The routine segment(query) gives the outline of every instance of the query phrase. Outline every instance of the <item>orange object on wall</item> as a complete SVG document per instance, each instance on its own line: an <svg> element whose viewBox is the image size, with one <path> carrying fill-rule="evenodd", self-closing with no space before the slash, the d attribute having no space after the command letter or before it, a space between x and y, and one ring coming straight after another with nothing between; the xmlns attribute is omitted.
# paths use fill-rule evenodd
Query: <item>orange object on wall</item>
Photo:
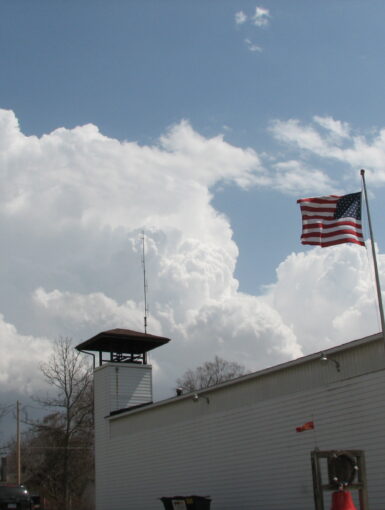
<svg viewBox="0 0 385 510"><path fill-rule="evenodd" d="M337 491L339 492L334 492L332 495L332 503L331 510L357 510L355 505L354 504L351 493L348 491Z"/></svg>
<svg viewBox="0 0 385 510"><path fill-rule="evenodd" d="M307 430L311 430L315 428L313 420L308 422L304 423L302 426L296 427L296 432L302 432Z"/></svg>

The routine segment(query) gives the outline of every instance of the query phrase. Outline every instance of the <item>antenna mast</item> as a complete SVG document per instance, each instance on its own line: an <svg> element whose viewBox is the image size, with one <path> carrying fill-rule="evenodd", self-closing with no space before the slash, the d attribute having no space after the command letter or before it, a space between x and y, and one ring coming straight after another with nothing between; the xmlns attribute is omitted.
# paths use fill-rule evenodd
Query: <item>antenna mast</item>
<svg viewBox="0 0 385 510"><path fill-rule="evenodd" d="M147 292L148 288L146 276L145 254L145 238L144 229L142 232L142 257L143 277L144 299L144 333L147 333L147 315L148 311L147 300Z"/></svg>

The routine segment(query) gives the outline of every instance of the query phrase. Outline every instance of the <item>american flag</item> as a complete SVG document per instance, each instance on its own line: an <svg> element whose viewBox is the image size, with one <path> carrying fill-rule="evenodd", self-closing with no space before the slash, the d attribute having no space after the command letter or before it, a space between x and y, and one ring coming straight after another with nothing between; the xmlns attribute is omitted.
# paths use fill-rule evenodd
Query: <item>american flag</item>
<svg viewBox="0 0 385 510"><path fill-rule="evenodd" d="M354 243L365 247L365 245L362 233L361 216L361 192L341 196L333 195L315 198L308 198L296 200L300 205L302 217L302 231L301 240L302 244L317 245L324 247L345 243Z"/></svg>

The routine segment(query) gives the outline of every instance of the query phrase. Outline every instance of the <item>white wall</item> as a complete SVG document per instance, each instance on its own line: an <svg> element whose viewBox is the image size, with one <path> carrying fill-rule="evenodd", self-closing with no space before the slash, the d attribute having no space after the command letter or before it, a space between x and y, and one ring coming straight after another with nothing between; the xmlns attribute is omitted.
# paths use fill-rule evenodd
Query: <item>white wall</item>
<svg viewBox="0 0 385 510"><path fill-rule="evenodd" d="M385 377L382 344L375 342L338 352L342 373L337 373L333 364L322 365L318 357L289 365L261 376L247 378L204 393L210 399L201 398L196 402L189 396L109 419L109 435L103 460L104 486L97 494L97 510L153 510L164 508L158 498L165 496L198 494L212 496L212 510L309 510L314 508L310 453L317 445L321 450L338 449L364 449L366 454L370 510L383 510L385 502ZM294 432L296 427L311 419L315 421L316 430L300 433ZM330 507L327 497L325 508Z"/></svg>
<svg viewBox="0 0 385 510"><path fill-rule="evenodd" d="M152 402L152 365L146 365L123 363L106 363L96 369L94 373L95 431L95 468L96 504L99 508L99 501L104 498L104 494L108 493L111 488L109 467L106 461L111 454L109 441L110 437L110 428L107 418L111 412L124 408ZM113 509L107 505L109 510Z"/></svg>

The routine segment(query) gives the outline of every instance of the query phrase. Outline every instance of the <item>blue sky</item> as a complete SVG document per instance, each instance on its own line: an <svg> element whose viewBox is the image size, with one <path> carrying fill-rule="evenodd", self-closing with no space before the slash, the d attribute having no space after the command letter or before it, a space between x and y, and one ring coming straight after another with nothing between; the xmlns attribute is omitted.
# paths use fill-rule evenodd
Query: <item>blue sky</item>
<svg viewBox="0 0 385 510"><path fill-rule="evenodd" d="M141 328L143 309L138 241L142 227L147 231L150 331L172 337L174 341L153 356L160 396L170 395L181 372L218 354L256 369L379 331L368 251L347 245L323 250L300 246L300 216L296 198L358 191L361 187L359 170L366 169L380 263L385 240L382 226L385 171L384 88L384 0L292 1L75 0L3 0L0 4L0 143L1 153L0 232L5 243L1 259L3 285L0 294L0 344L9 354L2 364L4 393L33 392L40 386L37 364L59 335L69 335L79 342L101 330L116 327ZM26 352L20 368L8 369L22 345Z"/></svg>
<svg viewBox="0 0 385 510"><path fill-rule="evenodd" d="M15 111L24 133L42 135L62 126L69 128L93 122L106 135L122 140L134 140L142 144L151 144L172 124L187 118L198 132L209 137L223 132L227 141L242 147L252 147L258 152L282 150L267 132L272 119L298 118L308 122L314 115L334 116L365 132L382 125L384 69L382 65L384 43L382 22L385 11L384 2L340 1L267 1L261 6L269 11L266 25L256 26L252 18L258 5L254 2L214 1L86 1L21 1L1 3L1 34L3 79L0 84L1 107ZM250 292L271 277L276 264L288 251L296 249L298 224L292 211L293 201L289 198L257 191L247 192L227 188L215 196L214 205L231 217L237 243L241 249L237 270L242 288ZM266 236L256 251L253 238L261 236L255 229L249 229L254 217L257 221L272 202L290 218L292 225L286 225L287 237ZM241 25L234 21L239 11L248 17ZM250 44L260 47L260 51L250 51ZM352 178L351 187L357 190L357 184ZM270 268L272 252L277 254ZM257 266L264 268L259 278Z"/></svg>
<svg viewBox="0 0 385 510"><path fill-rule="evenodd" d="M232 142L253 146L264 145L266 125L272 118L308 117L327 114L367 128L382 123L378 99L382 92L381 76L383 2L374 0L368 4L361 1L274 1L263 4L269 11L268 25L258 27L250 20L256 9L256 2L210 1L206 2L170 1L46 1L3 1L1 7L2 65L8 79L2 80L1 91L5 107L21 111L25 133L42 134L64 124L67 128L92 121L109 136L136 140L146 143L171 124L187 117L197 129L205 134L216 134L227 124L234 132L227 135ZM243 11L250 19L241 24L235 24L234 13ZM247 51L247 38L262 51Z"/></svg>

